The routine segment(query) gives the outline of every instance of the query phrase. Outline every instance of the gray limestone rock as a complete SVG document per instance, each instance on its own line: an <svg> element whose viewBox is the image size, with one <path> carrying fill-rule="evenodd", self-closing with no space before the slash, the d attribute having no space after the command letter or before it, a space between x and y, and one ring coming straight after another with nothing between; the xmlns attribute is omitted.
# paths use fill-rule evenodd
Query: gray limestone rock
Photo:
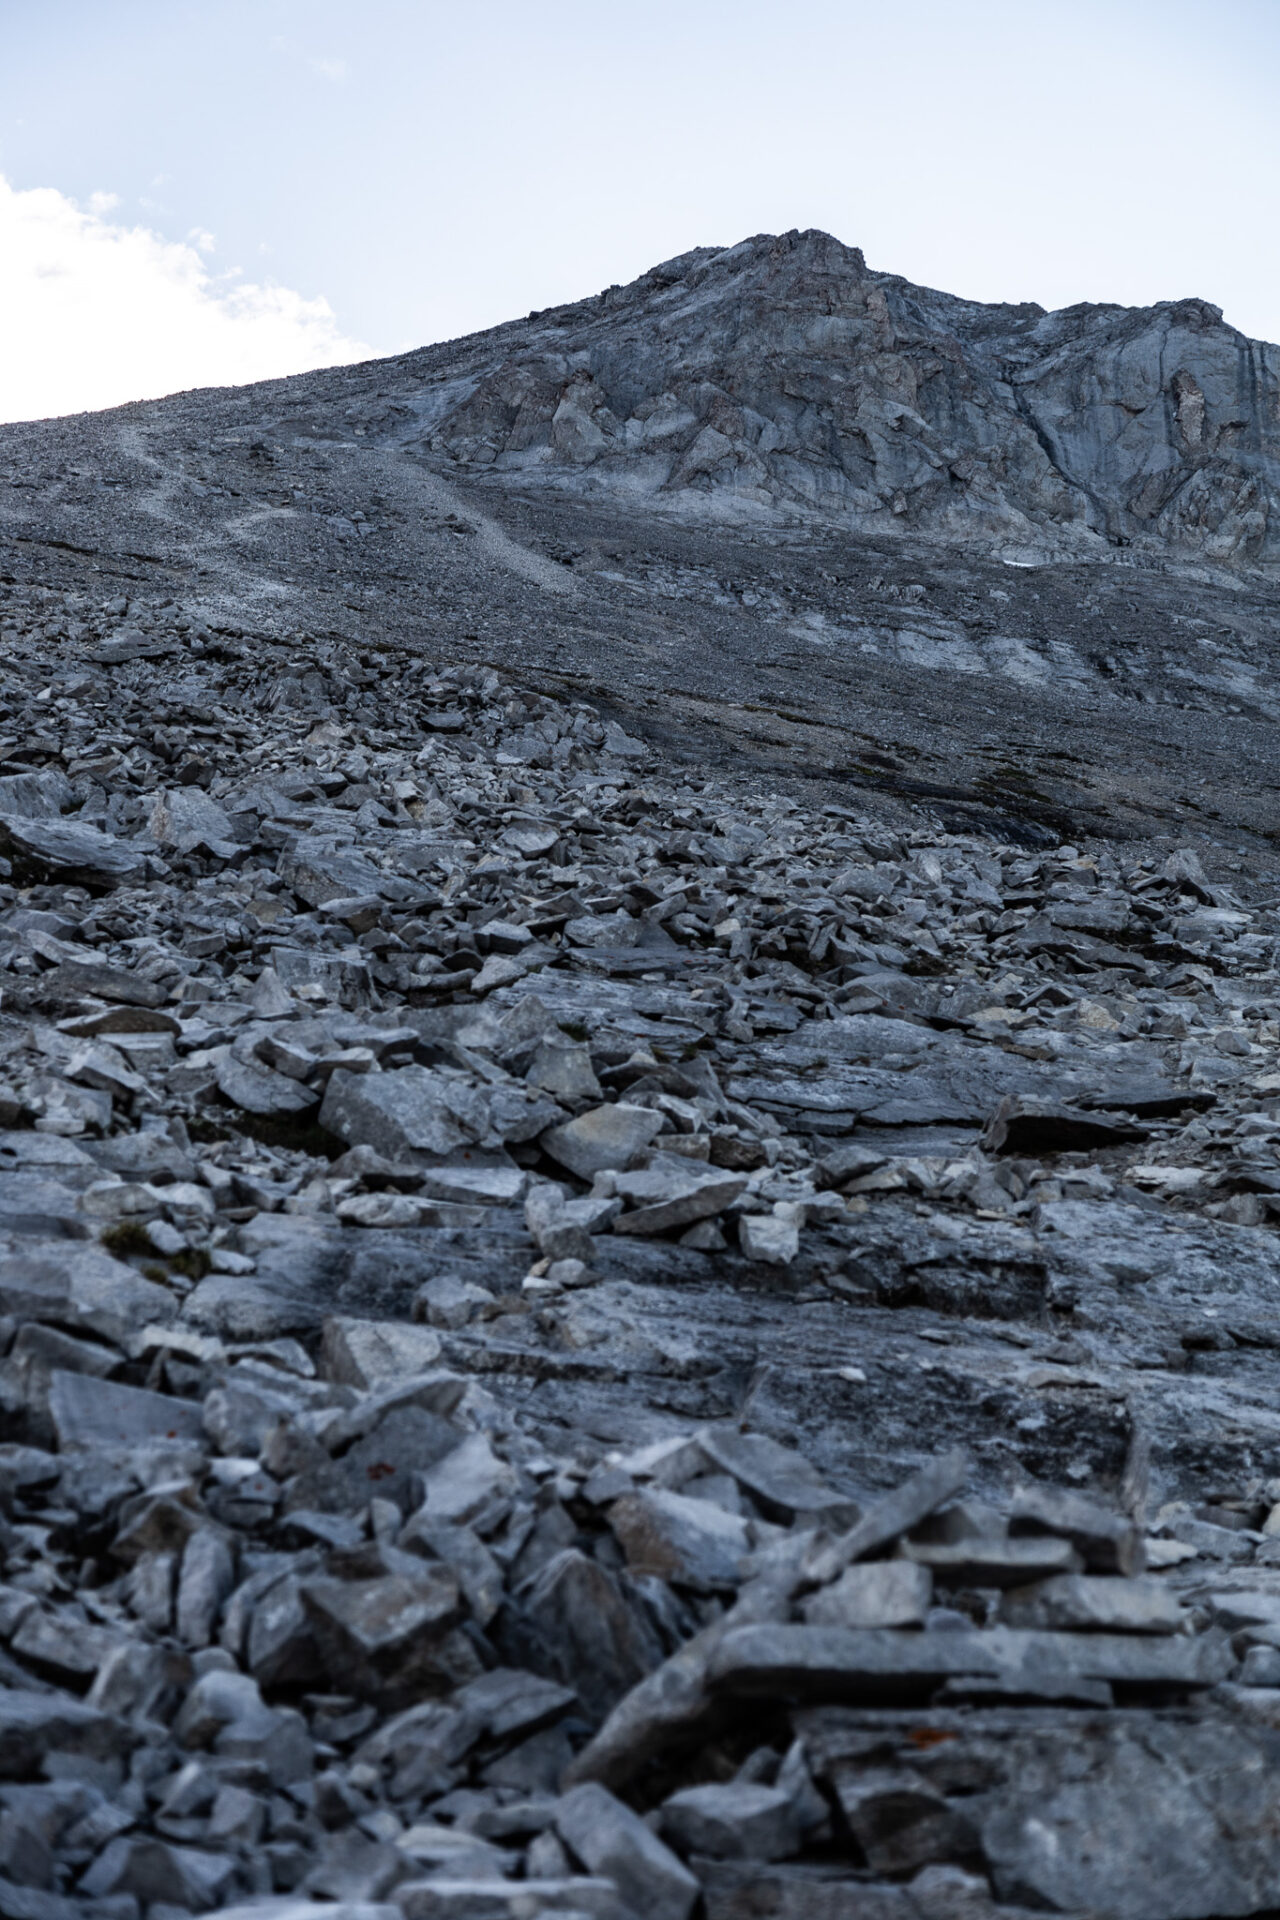
<svg viewBox="0 0 1280 1920"><path fill-rule="evenodd" d="M1010 1527L1013 1534L1052 1533L1071 1541L1091 1569L1134 1576L1144 1571L1145 1559L1141 1532L1128 1517L1110 1511L1080 1495L1060 1488L1029 1485L1016 1489L1010 1512Z"/></svg>
<svg viewBox="0 0 1280 1920"><path fill-rule="evenodd" d="M1280 686L1272 662L1276 366L1208 308L986 308L902 283L821 234L698 250L607 296L391 362L146 404L122 440L111 415L6 427L0 621L11 757L0 776L0 1607L1 1906L26 1920L132 1920L274 1897L295 1920L399 1920L700 1910L711 1920L979 1920L1033 1910L1217 1917L1273 1908L1279 1444L1273 1385L1280 1187L1280 976L1268 807ZM590 1782L613 1863L586 1874L556 1791ZM156 487L166 489L164 584L153 567Z"/></svg>
<svg viewBox="0 0 1280 1920"><path fill-rule="evenodd" d="M35 881L54 879L96 890L111 889L143 878L146 859L130 846L88 824L76 821L31 819L18 814L0 814L0 851L18 876Z"/></svg>
<svg viewBox="0 0 1280 1920"><path fill-rule="evenodd" d="M401 1570L360 1577L357 1565L344 1570L344 1577L312 1578L300 1589L324 1671L341 1676L345 1688L392 1711L471 1676L474 1666L460 1665L460 1646L451 1631L461 1617L458 1581L448 1568L407 1557L396 1563Z"/></svg>
<svg viewBox="0 0 1280 1920"><path fill-rule="evenodd" d="M30 1778L52 1756L78 1756L105 1763L126 1758L138 1738L128 1723L82 1701L60 1694L8 1688L0 1694L0 1777L8 1779Z"/></svg>
<svg viewBox="0 0 1280 1920"><path fill-rule="evenodd" d="M807 1515L828 1525L851 1525L857 1516L854 1503L830 1487L804 1456L763 1433L746 1432L727 1423L701 1429L697 1443L713 1463L734 1478L770 1519L788 1525Z"/></svg>
<svg viewBox="0 0 1280 1920"><path fill-rule="evenodd" d="M571 1172L587 1180L607 1169L627 1169L663 1129L663 1117L653 1111L622 1103L594 1108L574 1119L550 1129L540 1142L545 1152Z"/></svg>
<svg viewBox="0 0 1280 1920"><path fill-rule="evenodd" d="M215 1076L217 1087L230 1104L255 1115L290 1115L303 1113L316 1107L319 1100L318 1093L295 1078L275 1071L259 1062L242 1060L229 1053L217 1066Z"/></svg>
<svg viewBox="0 0 1280 1920"><path fill-rule="evenodd" d="M526 1663L576 1690L589 1717L601 1720L624 1694L661 1661L662 1648L652 1624L607 1571L574 1547L557 1554L516 1596L520 1614L511 1622L517 1645L526 1655Z"/></svg>
<svg viewBox="0 0 1280 1920"><path fill-rule="evenodd" d="M855 1695L911 1700L951 1678L992 1678L1015 1693L1022 1686L1034 1695L1043 1682L1080 1678L1142 1688L1203 1688L1224 1679L1230 1660L1221 1644L1180 1638L1103 1633L1082 1634L1004 1630L913 1633L894 1630L858 1631L822 1627L744 1626L728 1632L710 1661L712 1686L755 1695L779 1689L807 1698Z"/></svg>
<svg viewBox="0 0 1280 1920"><path fill-rule="evenodd" d="M745 1521L710 1501L658 1488L624 1495L607 1510L610 1527L624 1550L629 1569L636 1575L652 1575L699 1592L734 1590L739 1583L741 1564L751 1541Z"/></svg>
<svg viewBox="0 0 1280 1920"><path fill-rule="evenodd" d="M165 1324L175 1316L176 1303L171 1293L99 1247L52 1243L34 1244L29 1241L11 1242L0 1264L0 1311L25 1319L57 1324L123 1345L135 1330L151 1324Z"/></svg>
<svg viewBox="0 0 1280 1920"><path fill-rule="evenodd" d="M489 1106L483 1093L464 1082L421 1067L405 1067L391 1073L359 1076L346 1071L335 1072L329 1080L320 1114L320 1124L347 1144L367 1146L394 1161L416 1153L444 1156L485 1139L489 1131Z"/></svg>
<svg viewBox="0 0 1280 1920"><path fill-rule="evenodd" d="M448 1525L466 1524L514 1489L515 1478L511 1467L496 1455L487 1436L478 1432L466 1437L425 1473L423 1483L426 1503L432 1520Z"/></svg>
<svg viewBox="0 0 1280 1920"><path fill-rule="evenodd" d="M175 1625L177 1636L184 1645L197 1649L208 1646L213 1639L222 1606L234 1586L234 1556L226 1538L212 1527L195 1530L188 1538L182 1557L175 1607Z"/></svg>
<svg viewBox="0 0 1280 1920"><path fill-rule="evenodd" d="M719 1212L738 1198L746 1184L745 1177L680 1159L670 1154L656 1154L648 1168L618 1175L614 1189L631 1207L613 1221L614 1233L648 1235L682 1228Z"/></svg>
<svg viewBox="0 0 1280 1920"><path fill-rule="evenodd" d="M322 1331L322 1347L325 1369L330 1379L359 1388L370 1388L401 1378L427 1372L440 1359L441 1339L429 1329L394 1321L375 1321L336 1316L326 1319Z"/></svg>
<svg viewBox="0 0 1280 1920"><path fill-rule="evenodd" d="M657 1920L686 1920L700 1894L698 1881L634 1812L599 1785L582 1785L564 1796L556 1812L556 1827L562 1839L590 1871L613 1882L625 1904Z"/></svg>
<svg viewBox="0 0 1280 1920"><path fill-rule="evenodd" d="M770 1214L741 1214L738 1223L738 1236L740 1248L747 1259L773 1266L788 1266L795 1260L799 1252L800 1241L799 1226L796 1219Z"/></svg>
<svg viewBox="0 0 1280 1920"><path fill-rule="evenodd" d="M201 847L225 856L235 848L235 833L231 819L222 806L197 787L179 787L157 793L148 821L148 830L158 845L175 849L178 853L189 853Z"/></svg>
<svg viewBox="0 0 1280 1920"><path fill-rule="evenodd" d="M856 1629L898 1628L924 1625L932 1601L933 1577L928 1568L914 1561L870 1562L848 1567L834 1583L818 1590L803 1603L803 1617L808 1625Z"/></svg>
<svg viewBox="0 0 1280 1920"><path fill-rule="evenodd" d="M989 1539L973 1538L950 1542L904 1542L901 1551L911 1560L927 1568L938 1583L968 1587L999 1588L1018 1587L1059 1577L1070 1579L1083 1570L1084 1563L1068 1540L1046 1536L1038 1538Z"/></svg>
<svg viewBox="0 0 1280 1920"><path fill-rule="evenodd" d="M846 528L879 528L896 503L912 530L941 540L994 539L1022 552L1089 554L1115 536L1189 554L1260 557L1269 549L1257 518L1275 486L1275 433L1254 402L1246 409L1261 453L1254 469L1241 463L1229 431L1240 352L1267 363L1269 349L1244 342L1205 301L1172 301L1147 310L1082 306L1049 315L1034 306L985 307L869 270L859 250L811 230L758 237L727 248L697 248L610 295L607 313L594 302L532 318L478 358L478 349L451 359L457 394L432 422L431 447L466 470L514 472L522 484L604 500L673 493L695 520L767 504L802 515L833 514ZM835 426L830 439L787 404L797 386L824 393ZM904 416L893 407L904 377L921 396L940 357L942 390ZM610 346L620 328L633 340L630 385L623 383ZM1220 493L1234 503L1214 533L1196 522ZM842 390L839 373L857 366L857 400ZM959 447L945 438L957 420L972 422ZM1083 381L1095 402L1083 417L1074 399ZM840 316L835 330L815 325L818 314Z"/></svg>
<svg viewBox="0 0 1280 1920"><path fill-rule="evenodd" d="M707 1855L718 1858L770 1861L787 1857L799 1849L800 1826L791 1797L784 1789L748 1782L686 1788L670 1796L662 1806L662 1833L682 1855Z"/></svg>
<svg viewBox="0 0 1280 1920"><path fill-rule="evenodd" d="M1265 1911L1280 1890L1280 1863L1264 1835L1276 1812L1274 1775L1260 1760L1257 1732L1213 1719L1197 1724L1155 1724L1145 1717L1139 1724L1096 1728L1080 1748L1078 1731L1065 1729L1012 1742L998 1786L980 1815L982 1844L998 1896L1075 1912L1101 1909L1121 1920L1161 1920L1170 1913L1201 1916ZM1086 1762L1065 1778L1059 1770L1069 1742ZM1075 1837L1088 1833L1089 1846L1075 1845Z"/></svg>
<svg viewBox="0 0 1280 1920"><path fill-rule="evenodd" d="M836 1579L846 1566L876 1553L927 1518L962 1488L970 1473L970 1461L963 1449L957 1448L925 1464L915 1474L877 1502L834 1542L819 1542L807 1558L805 1573L816 1585Z"/></svg>
<svg viewBox="0 0 1280 1920"><path fill-rule="evenodd" d="M1010 1627L1033 1629L1149 1633L1177 1633L1187 1625L1187 1614L1174 1593L1157 1579L1123 1579L1076 1574L1062 1574L1004 1593L999 1618Z"/></svg>
<svg viewBox="0 0 1280 1920"><path fill-rule="evenodd" d="M227 1853L214 1853L176 1845L143 1836L121 1836L111 1841L80 1880L83 1893L96 1900L129 1894L148 1906L165 1905L203 1913L223 1905L236 1880L236 1861Z"/></svg>
<svg viewBox="0 0 1280 1920"><path fill-rule="evenodd" d="M50 1379L49 1409L61 1452L76 1449L97 1451L155 1445L200 1444L204 1437L201 1405L84 1374L55 1370Z"/></svg>
<svg viewBox="0 0 1280 1920"><path fill-rule="evenodd" d="M910 1770L874 1766L833 1770L832 1782L841 1814L872 1870L892 1874L918 1870L933 1862L973 1854L975 1834L963 1808L949 1802L934 1785Z"/></svg>

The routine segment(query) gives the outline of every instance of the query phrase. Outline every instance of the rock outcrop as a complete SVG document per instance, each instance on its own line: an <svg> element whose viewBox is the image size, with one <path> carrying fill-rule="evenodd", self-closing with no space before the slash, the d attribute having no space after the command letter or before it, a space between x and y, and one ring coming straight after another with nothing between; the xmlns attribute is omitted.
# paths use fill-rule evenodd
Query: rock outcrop
<svg viewBox="0 0 1280 1920"><path fill-rule="evenodd" d="M685 515L789 518L810 513L867 533L895 528L1024 558L1088 554L1112 544L1228 566L1273 565L1280 556L1280 360L1275 349L1239 335L1207 301L1186 298L1145 309L1082 305L1059 311L965 301L868 268L859 250L816 231L754 238L727 249L699 249L653 269L633 284L425 354L414 436L464 470L570 490L606 492Z"/></svg>

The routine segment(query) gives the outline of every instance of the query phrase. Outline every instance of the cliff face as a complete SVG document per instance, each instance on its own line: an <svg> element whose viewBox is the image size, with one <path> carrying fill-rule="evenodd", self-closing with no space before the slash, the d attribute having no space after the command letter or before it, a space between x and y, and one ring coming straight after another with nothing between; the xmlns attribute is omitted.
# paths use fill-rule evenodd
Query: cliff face
<svg viewBox="0 0 1280 1920"><path fill-rule="evenodd" d="M659 266L626 287L413 357L427 377L415 398L419 444L468 471L568 490L624 494L693 518L824 517L864 532L901 529L1029 559L1089 553L1127 544L1222 566L1266 565L1280 557L1280 356L1224 324L1219 310L1193 299L1142 309L1084 305L1058 311L964 301L867 268L860 251L814 231L753 238L726 250L700 249Z"/></svg>

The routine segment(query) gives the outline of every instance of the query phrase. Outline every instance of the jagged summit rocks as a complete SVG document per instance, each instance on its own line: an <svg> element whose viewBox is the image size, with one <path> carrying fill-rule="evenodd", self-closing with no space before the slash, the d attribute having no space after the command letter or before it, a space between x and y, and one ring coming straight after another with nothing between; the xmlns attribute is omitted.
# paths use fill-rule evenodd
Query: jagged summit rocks
<svg viewBox="0 0 1280 1920"><path fill-rule="evenodd" d="M610 492L693 514L760 516L817 513L868 533L894 528L1040 558L1132 545L1225 564L1271 564L1280 552L1274 521L1280 470L1277 350L1244 338L1203 300L1170 301L1148 309L1082 305L1049 314L1035 305L980 305L868 268L861 252L819 231L757 236L728 249L698 249L653 269L632 284L422 356L431 371L419 397L426 446L462 468L560 488Z"/></svg>

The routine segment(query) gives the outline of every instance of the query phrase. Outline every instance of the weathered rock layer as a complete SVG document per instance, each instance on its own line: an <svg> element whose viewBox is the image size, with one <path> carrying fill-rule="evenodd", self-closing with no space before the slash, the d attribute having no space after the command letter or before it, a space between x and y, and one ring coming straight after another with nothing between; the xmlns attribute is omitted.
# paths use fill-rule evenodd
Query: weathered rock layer
<svg viewBox="0 0 1280 1920"><path fill-rule="evenodd" d="M687 513L819 514L866 532L892 527L1026 557L1088 553L1111 543L1228 565L1273 565L1280 552L1280 369L1275 350L1238 334L1209 303L1192 298L1143 309L1083 305L1060 311L969 302L867 268L861 253L820 232L792 233L684 255L593 299L424 355L416 427L431 450L467 469L570 489L606 490Z"/></svg>

